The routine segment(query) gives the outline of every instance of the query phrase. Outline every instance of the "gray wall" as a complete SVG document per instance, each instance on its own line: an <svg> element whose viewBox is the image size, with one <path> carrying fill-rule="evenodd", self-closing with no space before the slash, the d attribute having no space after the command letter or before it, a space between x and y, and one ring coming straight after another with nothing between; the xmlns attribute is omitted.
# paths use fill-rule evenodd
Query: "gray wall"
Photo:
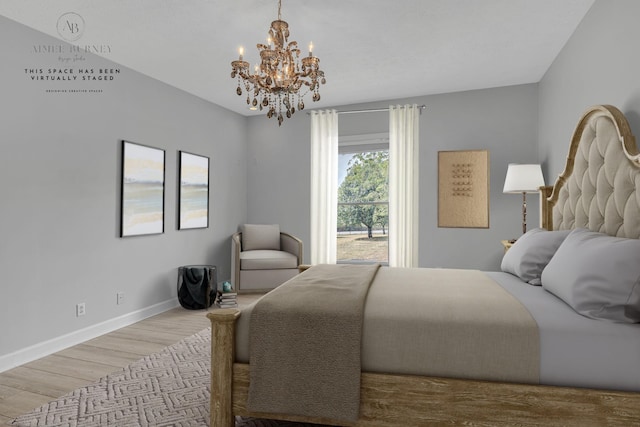
<svg viewBox="0 0 640 427"><path fill-rule="evenodd" d="M309 261L309 239L310 201L309 197L310 179L310 117L303 111L294 114L293 118L284 122L280 128L275 119L267 119L265 115L248 118L247 189L247 201L248 223L269 223L280 224L281 230L294 234L303 240L305 256Z"/></svg>
<svg viewBox="0 0 640 427"><path fill-rule="evenodd" d="M506 195L501 192L508 163L537 162L537 84L517 86L395 100L386 102L344 106L338 110L378 108L407 103L425 104L427 108L420 118L420 267L444 267L498 269L503 251L500 240L519 236L521 232L521 198L516 195ZM276 121L261 116L249 118L248 203L248 217L251 222L279 223L282 229L293 232L308 243L310 234L309 212L310 118L305 112L298 112L279 128ZM490 229L454 229L437 227L437 152L443 150L464 150L469 149L488 149L490 153ZM378 113L339 115L339 131L341 135L352 135L388 132L388 112ZM537 226L539 220L537 195L529 195L529 227ZM308 261L310 255L308 245L304 254Z"/></svg>
<svg viewBox="0 0 640 427"><path fill-rule="evenodd" d="M640 133L640 57L637 53L640 28L637 21L640 16L640 3L636 0L597 0L594 4L539 84L539 156L544 168L547 181L553 180L562 172L568 152L568 145L575 126L587 107L597 104L611 104L619 108L626 116L636 139Z"/></svg>
<svg viewBox="0 0 640 427"><path fill-rule="evenodd" d="M220 268L220 279L230 278L229 236L246 218L246 139L246 118L103 59L84 54L83 68L119 68L122 72L112 81L87 84L32 81L24 69L49 69L60 65L58 54L37 53L33 46L62 44L56 40L0 16L0 118L0 201L0 265L2 294L0 298L0 366L12 363L7 356L21 349L69 334L157 305L176 304L177 267L186 264L217 264ZM159 235L119 238L120 156L122 139L166 149L165 232ZM176 231L177 153L178 149L210 157L210 227L206 229ZM47 88L102 89L103 93L46 93ZM86 316L76 317L75 304L86 302ZM125 304L116 306L116 292L125 292Z"/></svg>

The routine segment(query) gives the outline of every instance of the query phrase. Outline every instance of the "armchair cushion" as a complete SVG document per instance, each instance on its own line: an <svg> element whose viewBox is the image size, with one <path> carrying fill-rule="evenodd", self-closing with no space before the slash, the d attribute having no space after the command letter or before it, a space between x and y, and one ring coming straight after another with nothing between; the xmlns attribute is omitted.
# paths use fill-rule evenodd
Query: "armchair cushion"
<svg viewBox="0 0 640 427"><path fill-rule="evenodd" d="M284 251L272 250L252 250L250 251L244 251L240 253L240 266L241 270L261 270L284 269L296 269L298 266L298 261L297 256Z"/></svg>
<svg viewBox="0 0 640 427"><path fill-rule="evenodd" d="M247 224L242 225L242 251L261 250L271 250L280 251L280 230L279 225Z"/></svg>

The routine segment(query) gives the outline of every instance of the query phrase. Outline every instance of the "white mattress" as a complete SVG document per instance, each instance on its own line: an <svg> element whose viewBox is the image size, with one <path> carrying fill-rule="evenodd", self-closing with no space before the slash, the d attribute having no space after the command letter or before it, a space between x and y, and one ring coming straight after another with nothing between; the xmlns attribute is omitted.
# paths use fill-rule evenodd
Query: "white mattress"
<svg viewBox="0 0 640 427"><path fill-rule="evenodd" d="M538 324L540 340L540 384L634 391L640 391L640 324L621 324L587 318L578 314L562 301L539 286L528 285L511 274L499 272L487 272L488 275L523 304ZM236 361L247 364L249 360L248 332L251 306L245 309L238 321L236 335ZM393 373L408 373L398 366L376 367L375 371ZM362 358L363 370L368 370L367 365L372 358L379 361L380 357L372 357L363 351ZM376 351L384 352L386 348L381 348ZM430 375L427 372L415 374Z"/></svg>

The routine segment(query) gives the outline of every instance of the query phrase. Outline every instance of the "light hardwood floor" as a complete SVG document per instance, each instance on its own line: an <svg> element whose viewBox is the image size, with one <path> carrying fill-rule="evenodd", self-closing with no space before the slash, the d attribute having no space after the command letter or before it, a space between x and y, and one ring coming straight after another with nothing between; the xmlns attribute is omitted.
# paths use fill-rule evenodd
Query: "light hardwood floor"
<svg viewBox="0 0 640 427"><path fill-rule="evenodd" d="M8 425L14 418L75 389L84 386L145 356L158 351L209 326L209 321L206 316L207 310L187 310L179 307L48 356L4 372L0 373L0 425ZM256 294L245 294L237 296L240 308L254 301L262 295Z"/></svg>

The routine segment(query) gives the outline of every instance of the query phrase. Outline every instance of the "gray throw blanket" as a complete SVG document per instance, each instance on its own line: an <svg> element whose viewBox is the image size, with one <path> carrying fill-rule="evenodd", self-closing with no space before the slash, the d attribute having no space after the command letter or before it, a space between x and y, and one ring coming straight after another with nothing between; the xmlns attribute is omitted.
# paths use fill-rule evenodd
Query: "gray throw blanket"
<svg viewBox="0 0 640 427"><path fill-rule="evenodd" d="M250 384L248 400L248 409L253 412L289 414L351 422L357 420L359 414L361 359L361 342L364 305L369 287L380 265L318 265L312 267L264 296L253 309L250 321Z"/></svg>

